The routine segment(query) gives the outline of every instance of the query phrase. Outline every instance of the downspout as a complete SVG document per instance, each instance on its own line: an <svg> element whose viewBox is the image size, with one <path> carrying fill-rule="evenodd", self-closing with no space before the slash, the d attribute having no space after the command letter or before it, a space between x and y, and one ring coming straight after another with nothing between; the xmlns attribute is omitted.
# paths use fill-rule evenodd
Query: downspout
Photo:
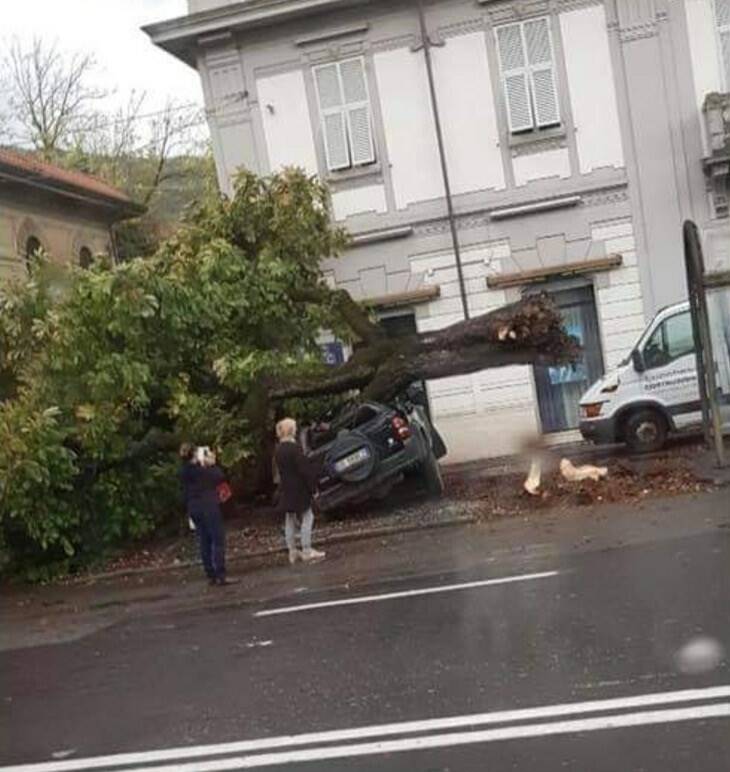
<svg viewBox="0 0 730 772"><path fill-rule="evenodd" d="M438 107L430 48L433 44L430 39L427 30L422 0L418 0L417 5L421 37L421 43L424 52L432 111L435 127L448 216L456 265L461 300L465 319L469 319L469 314L465 284L451 191L450 183L443 136ZM413 49L418 50L418 46Z"/></svg>

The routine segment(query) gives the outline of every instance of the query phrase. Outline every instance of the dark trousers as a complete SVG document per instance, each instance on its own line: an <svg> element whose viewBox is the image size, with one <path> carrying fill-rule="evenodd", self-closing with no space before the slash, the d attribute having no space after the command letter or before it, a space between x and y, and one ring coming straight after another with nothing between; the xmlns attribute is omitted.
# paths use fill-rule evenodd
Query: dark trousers
<svg viewBox="0 0 730 772"><path fill-rule="evenodd" d="M219 510L195 511L190 514L198 535L201 558L205 572L209 579L220 579L225 578L225 539L223 522L221 512Z"/></svg>

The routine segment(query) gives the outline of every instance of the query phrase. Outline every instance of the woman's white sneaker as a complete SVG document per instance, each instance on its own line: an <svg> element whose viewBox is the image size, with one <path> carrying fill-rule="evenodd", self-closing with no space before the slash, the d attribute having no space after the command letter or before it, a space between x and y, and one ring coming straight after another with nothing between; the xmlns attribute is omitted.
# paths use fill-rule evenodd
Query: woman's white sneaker
<svg viewBox="0 0 730 772"><path fill-rule="evenodd" d="M323 551L320 551L313 548L311 548L302 552L302 560L305 562L313 562L323 560L327 554Z"/></svg>

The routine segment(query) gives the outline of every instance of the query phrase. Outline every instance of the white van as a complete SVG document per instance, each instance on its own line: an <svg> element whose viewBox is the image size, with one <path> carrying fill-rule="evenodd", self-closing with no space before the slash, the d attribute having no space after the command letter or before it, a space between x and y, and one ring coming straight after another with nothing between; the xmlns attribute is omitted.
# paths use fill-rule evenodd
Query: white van
<svg viewBox="0 0 730 772"><path fill-rule="evenodd" d="M651 321L626 359L590 387L580 399L581 420L579 427L583 437L597 443L625 442L634 452L649 452L658 450L663 446L669 433L701 423L701 412L691 318L688 301L662 309ZM714 347L718 366L719 388L725 403L730 395L728 380L728 342L721 333ZM713 329L713 342L718 331Z"/></svg>

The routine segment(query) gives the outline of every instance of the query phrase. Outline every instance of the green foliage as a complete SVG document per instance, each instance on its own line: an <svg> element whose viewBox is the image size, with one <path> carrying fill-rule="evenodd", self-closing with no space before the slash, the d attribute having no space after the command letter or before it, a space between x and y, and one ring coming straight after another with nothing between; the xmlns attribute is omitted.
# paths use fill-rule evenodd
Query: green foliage
<svg viewBox="0 0 730 772"><path fill-rule="evenodd" d="M150 532L178 507L175 448L182 439L219 447L222 461L231 468L257 451L257 436L251 432L251 394L270 376L309 367L319 357L315 336L323 324L330 324L329 310L297 302L293 291L321 285L320 260L339 253L345 245L344 233L330 225L327 189L295 169L264 179L243 173L233 198L212 197L191 214L186 224L150 258L67 273L41 265L30 282L0 287L0 549L7 568L39 579L54 572L75 570L122 543Z"/></svg>

